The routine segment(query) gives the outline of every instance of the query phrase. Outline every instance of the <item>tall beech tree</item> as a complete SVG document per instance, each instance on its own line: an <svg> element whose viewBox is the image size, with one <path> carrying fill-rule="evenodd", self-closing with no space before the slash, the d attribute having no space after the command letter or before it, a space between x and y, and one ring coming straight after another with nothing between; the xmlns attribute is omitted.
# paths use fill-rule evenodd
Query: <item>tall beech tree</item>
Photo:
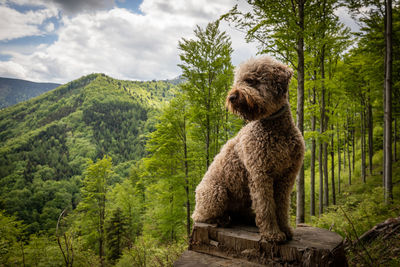
<svg viewBox="0 0 400 267"><path fill-rule="evenodd" d="M393 198L392 171L392 73L393 55L392 48L393 50L392 39L392 0L386 0L385 7L386 20L385 37L386 44L385 55L385 68L384 107L384 148L385 160L384 164L385 186L385 201L387 204L391 202Z"/></svg>
<svg viewBox="0 0 400 267"><path fill-rule="evenodd" d="M153 205L158 207L156 211L163 213L170 211L171 213L166 220L160 220L158 230L161 235L172 239L176 239L177 228L182 227L183 223L180 213L181 209L178 201L184 201L186 208L186 213L185 217L187 237L189 241L191 220L191 204L193 200L192 194L193 190L189 175L189 142L188 133L189 129L188 124L187 98L180 92L171 100L168 105L163 108L161 113L158 118L161 123L156 124L156 130L149 135L150 138L147 144L147 150L150 154L144 161L148 171L154 176L156 183L150 191L150 195L158 194L162 196L157 198L150 196L150 200L153 201ZM171 214L178 217L173 218ZM169 207L168 210L163 208ZM173 224L171 220L175 220ZM188 86L186 84L181 86Z"/></svg>
<svg viewBox="0 0 400 267"><path fill-rule="evenodd" d="M191 117L192 121L200 126L200 131L199 135L203 139L205 154L205 167L208 168L215 154L218 152L221 145L220 139L224 136L220 129L224 129L224 120L226 112L224 106L225 99L227 91L227 84L230 85L233 79L233 66L231 62L231 57L232 51L230 38L226 33L219 30L219 21L207 24L205 30L198 26L194 29L195 39L189 39L182 38L178 46L180 53L181 64L177 65L182 69L183 76L187 81L188 84L183 89L188 98Z"/></svg>
<svg viewBox="0 0 400 267"><path fill-rule="evenodd" d="M89 164L86 170L85 177L81 190L82 200L79 204L78 209L82 215L81 220L83 228L83 232L87 234L89 240L95 240L97 243L97 247L100 259L101 266L105 266L105 237L106 239L105 230L106 208L106 195L108 187L108 183L112 172L112 158L105 156L102 159L95 162L89 160Z"/></svg>

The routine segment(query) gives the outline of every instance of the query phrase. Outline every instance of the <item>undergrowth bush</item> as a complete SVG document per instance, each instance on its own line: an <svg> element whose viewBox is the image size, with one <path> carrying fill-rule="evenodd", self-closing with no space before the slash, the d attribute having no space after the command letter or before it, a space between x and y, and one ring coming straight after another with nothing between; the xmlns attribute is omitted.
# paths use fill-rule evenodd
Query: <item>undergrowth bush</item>
<svg viewBox="0 0 400 267"><path fill-rule="evenodd" d="M146 237L141 236L130 249L127 249L124 251L122 256L115 266L119 267L136 266L140 267L157 266L172 266L173 264L187 247L186 239L179 242L168 244L161 244L156 240L152 238Z"/></svg>

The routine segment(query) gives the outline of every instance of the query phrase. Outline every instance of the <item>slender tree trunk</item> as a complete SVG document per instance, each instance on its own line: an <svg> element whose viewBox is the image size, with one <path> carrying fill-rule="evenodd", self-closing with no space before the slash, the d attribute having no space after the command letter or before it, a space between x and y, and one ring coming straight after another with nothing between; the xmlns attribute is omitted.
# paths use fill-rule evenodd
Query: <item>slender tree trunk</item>
<svg viewBox="0 0 400 267"><path fill-rule="evenodd" d="M373 122L372 107L370 98L370 94L368 91L368 146L369 164L369 171L370 175L372 175L373 165L373 163L372 163L374 151L373 150Z"/></svg>
<svg viewBox="0 0 400 267"><path fill-rule="evenodd" d="M348 180L348 184L351 185L351 177L352 173L351 164L350 147L350 135L349 118L347 115L347 134L346 132L347 140L347 145L348 163Z"/></svg>
<svg viewBox="0 0 400 267"><path fill-rule="evenodd" d="M206 116L206 150L206 169L207 171L210 164L210 133L211 135L210 126L210 118L208 113ZM207 108L207 112L209 112L209 108Z"/></svg>
<svg viewBox="0 0 400 267"><path fill-rule="evenodd" d="M394 136L393 134L394 140L394 162L398 161L397 160L397 119L395 116L394 121Z"/></svg>
<svg viewBox="0 0 400 267"><path fill-rule="evenodd" d="M347 138L347 134L345 129L345 134L343 142L343 171L347 170L346 169L346 152Z"/></svg>
<svg viewBox="0 0 400 267"><path fill-rule="evenodd" d="M385 157L385 167L384 165L385 173L385 201L387 204L392 202L393 198L392 187L392 0L387 0L386 3L386 33L385 37L386 41L386 66L385 83L385 87L386 97L384 105L384 119L385 137L384 135L385 143L384 151Z"/></svg>
<svg viewBox="0 0 400 267"><path fill-rule="evenodd" d="M365 174L366 166L366 162L365 143L365 125L364 106L362 102L361 107L360 113L361 119L361 173L363 182L366 183L366 172Z"/></svg>
<svg viewBox="0 0 400 267"><path fill-rule="evenodd" d="M304 119L304 41L303 37L304 27L304 0L298 0L298 17L299 27L297 44L298 66L298 78L297 101L297 125L302 135L304 131L303 125ZM297 224L304 223L305 219L305 200L304 177L304 165L302 165L301 169L297 178L297 199L296 222Z"/></svg>
<svg viewBox="0 0 400 267"><path fill-rule="evenodd" d="M314 137L312 138L311 153L311 164L310 169L311 167L310 188L310 212L311 216L315 216L315 158L316 142ZM313 113L311 124L312 130L314 133L315 129L316 117ZM316 99L315 90L315 86L313 89L312 102L312 104L315 105Z"/></svg>
<svg viewBox="0 0 400 267"><path fill-rule="evenodd" d="M384 189L384 198L386 201L386 167L385 169L386 163L386 155L385 151L386 143L386 139L385 114L386 94L387 93L386 88L387 63L388 62L387 55L388 57L387 48L387 4L386 6L387 2L386 0L383 2L385 3L384 24L384 35L385 45L384 66L384 70L385 76L383 86L383 104L384 114L383 123L384 121L383 130L383 144L382 149L383 153L382 178L382 186Z"/></svg>
<svg viewBox="0 0 400 267"><path fill-rule="evenodd" d="M189 243L191 230L190 209L190 202L189 181L189 177L188 173L189 169L188 164L187 143L186 130L186 119L184 116L183 131L184 152L184 160L185 178L185 182L186 202L186 220L187 239Z"/></svg>
<svg viewBox="0 0 400 267"><path fill-rule="evenodd" d="M324 171L323 167L324 163L323 156L323 146L324 142L322 137L323 131L324 133L325 109L325 93L324 88L322 88L321 97L320 119L320 133L321 137L319 141L319 155L318 159L319 163L319 211L320 216L323 212L324 200Z"/></svg>
<svg viewBox="0 0 400 267"><path fill-rule="evenodd" d="M352 168L354 174L355 162L355 152L356 148L355 143L355 131L354 118L352 118L352 125L353 123L352 128Z"/></svg>
<svg viewBox="0 0 400 267"><path fill-rule="evenodd" d="M340 148L341 144L340 135L339 127L339 123L337 123L337 139L338 145L337 143L338 163L338 192L340 196L341 190L341 152Z"/></svg>
<svg viewBox="0 0 400 267"><path fill-rule="evenodd" d="M321 55L321 77L322 81L321 88L322 92L321 93L321 118L323 118L322 128L324 133L327 129L327 119L325 107L326 106L325 93L326 95L325 84L325 80L324 82L325 76L325 45L322 46ZM324 183L324 204L325 206L329 206L329 184L327 160L328 159L327 152L327 144L324 140L323 143L323 161Z"/></svg>
<svg viewBox="0 0 400 267"><path fill-rule="evenodd" d="M331 128L332 132L331 137L331 148L330 152L331 156L331 175L332 193L332 204L335 205L336 205L336 201L335 184L335 173L334 156L334 128L332 123Z"/></svg>
<svg viewBox="0 0 400 267"><path fill-rule="evenodd" d="M329 183L328 170L328 166L327 162L328 154L327 152L328 148L328 144L325 142L324 141L323 148L323 162L324 180L324 202L325 206L329 206Z"/></svg>
<svg viewBox="0 0 400 267"><path fill-rule="evenodd" d="M320 140L319 147L319 154L318 158L319 164L319 215L321 216L323 213L323 191L324 186L323 171L323 149L322 140Z"/></svg>

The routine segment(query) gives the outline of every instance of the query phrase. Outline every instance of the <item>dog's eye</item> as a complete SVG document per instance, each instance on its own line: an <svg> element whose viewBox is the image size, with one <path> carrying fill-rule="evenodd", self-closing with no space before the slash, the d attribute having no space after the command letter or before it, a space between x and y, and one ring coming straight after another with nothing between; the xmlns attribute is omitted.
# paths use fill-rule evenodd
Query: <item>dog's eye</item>
<svg viewBox="0 0 400 267"><path fill-rule="evenodd" d="M259 82L258 80L250 79L249 78L244 80L248 85L253 86L257 85Z"/></svg>

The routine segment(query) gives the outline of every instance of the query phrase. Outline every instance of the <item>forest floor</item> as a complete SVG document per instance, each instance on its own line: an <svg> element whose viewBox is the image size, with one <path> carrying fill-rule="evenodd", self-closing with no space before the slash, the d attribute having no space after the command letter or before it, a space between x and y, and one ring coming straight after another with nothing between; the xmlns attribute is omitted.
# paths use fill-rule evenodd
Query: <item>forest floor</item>
<svg viewBox="0 0 400 267"><path fill-rule="evenodd" d="M333 205L327 208L324 214L319 217L312 217L312 225L332 230L342 235L345 239L347 258L350 266L400 266L400 169L400 159L393 163L393 193L394 199L392 204L386 205L384 201L384 197L382 183L382 150L374 155L372 175L369 175L369 169L365 184L359 175L353 175L352 184L348 186L347 173L343 174L342 182L344 182L341 192L337 194L337 205ZM377 231L373 230L373 238L365 238L360 241L365 233L375 228L379 228ZM389 225L385 227L380 227L385 221ZM355 162L357 166L359 162Z"/></svg>

